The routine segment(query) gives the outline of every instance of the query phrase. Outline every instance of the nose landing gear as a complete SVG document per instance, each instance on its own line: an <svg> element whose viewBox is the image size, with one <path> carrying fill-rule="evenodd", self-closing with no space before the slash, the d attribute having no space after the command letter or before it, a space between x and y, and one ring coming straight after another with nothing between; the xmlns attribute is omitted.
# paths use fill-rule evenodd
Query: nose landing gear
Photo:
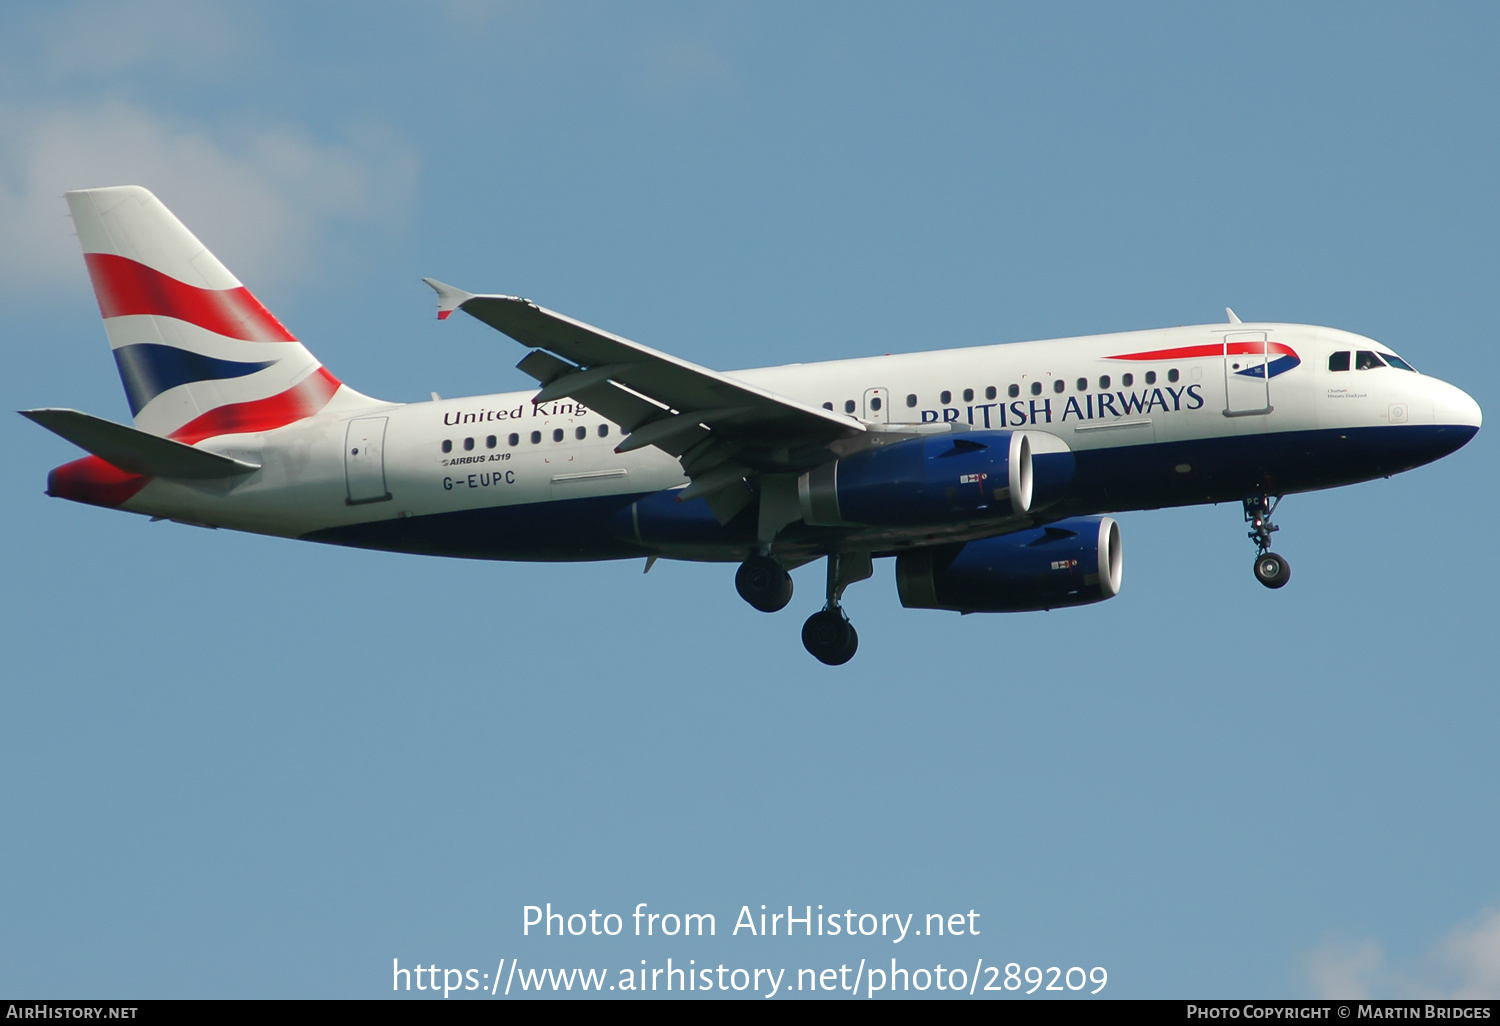
<svg viewBox="0 0 1500 1026"><path fill-rule="evenodd" d="M1257 545L1257 555L1253 568L1256 579L1267 588L1275 589L1283 587L1289 581L1291 571L1288 562L1280 555L1270 551L1271 534L1280 529L1269 519L1282 498L1261 495L1243 499L1244 520L1252 526L1247 536Z"/></svg>
<svg viewBox="0 0 1500 1026"><path fill-rule="evenodd" d="M840 605L841 596L848 585L872 576L873 568L870 554L866 552L832 553L828 557L827 600L825 608L809 617L802 630L802 640L809 653L826 665L841 665L851 660L858 648L858 635Z"/></svg>

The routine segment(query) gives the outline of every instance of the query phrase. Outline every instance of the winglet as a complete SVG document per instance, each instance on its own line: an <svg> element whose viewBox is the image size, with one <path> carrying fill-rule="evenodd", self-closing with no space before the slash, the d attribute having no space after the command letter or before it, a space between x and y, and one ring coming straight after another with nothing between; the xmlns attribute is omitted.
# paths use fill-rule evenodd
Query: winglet
<svg viewBox="0 0 1500 1026"><path fill-rule="evenodd" d="M1227 315L1229 323L1236 324L1242 323L1241 319L1236 314L1231 308L1227 307L1226 306L1225 311Z"/></svg>
<svg viewBox="0 0 1500 1026"><path fill-rule="evenodd" d="M438 294L439 304L437 316L439 320L445 320L466 301L475 295L430 278L421 279Z"/></svg>

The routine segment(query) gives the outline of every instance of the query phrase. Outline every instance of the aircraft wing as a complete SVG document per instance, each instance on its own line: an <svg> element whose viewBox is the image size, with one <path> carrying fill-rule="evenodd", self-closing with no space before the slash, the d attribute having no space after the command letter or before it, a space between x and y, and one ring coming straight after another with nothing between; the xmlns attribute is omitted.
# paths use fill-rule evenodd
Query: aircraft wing
<svg viewBox="0 0 1500 1026"><path fill-rule="evenodd" d="M705 496L723 520L750 502L746 482L760 472L791 472L828 460L827 445L862 434L866 426L858 420L782 396L612 334L517 297L470 294L430 279L424 279L440 296L439 318L460 309L532 349L517 367L543 384L534 401L540 404L568 396L609 418L629 433L616 450L623 452L653 444L679 459L692 482L680 497Z"/></svg>

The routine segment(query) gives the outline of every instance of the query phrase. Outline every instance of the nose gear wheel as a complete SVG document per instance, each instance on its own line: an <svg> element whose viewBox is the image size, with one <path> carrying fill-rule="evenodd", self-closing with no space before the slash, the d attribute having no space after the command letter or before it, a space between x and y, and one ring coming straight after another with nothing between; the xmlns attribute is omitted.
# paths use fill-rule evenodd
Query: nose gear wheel
<svg viewBox="0 0 1500 1026"><path fill-rule="evenodd" d="M1267 552L1257 557L1254 567L1254 573L1257 580L1267 588L1276 589L1284 586L1290 580L1290 566L1284 558L1273 552Z"/></svg>
<svg viewBox="0 0 1500 1026"><path fill-rule="evenodd" d="M1244 519L1251 527L1248 536L1256 545L1257 554L1253 567L1255 578L1264 586L1271 589L1281 588L1290 580L1290 564L1280 555L1270 551L1272 533L1278 531L1279 527L1271 522L1271 516L1281 501L1281 496L1259 495L1243 499Z"/></svg>

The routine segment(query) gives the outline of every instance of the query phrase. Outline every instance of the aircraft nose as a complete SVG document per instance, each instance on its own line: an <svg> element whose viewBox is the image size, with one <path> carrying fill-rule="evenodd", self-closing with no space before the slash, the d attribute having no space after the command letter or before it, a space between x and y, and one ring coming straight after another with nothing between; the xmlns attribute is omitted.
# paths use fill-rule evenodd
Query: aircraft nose
<svg viewBox="0 0 1500 1026"><path fill-rule="evenodd" d="M1434 409L1434 423L1469 429L1469 437L1476 433L1482 422L1482 411L1477 402L1467 393L1453 385L1443 382L1433 397Z"/></svg>
<svg viewBox="0 0 1500 1026"><path fill-rule="evenodd" d="M1436 454L1429 458L1440 458L1458 450L1468 443L1476 434L1482 422L1482 414L1478 403L1464 391L1450 384L1435 380L1432 393L1434 434L1431 439Z"/></svg>

